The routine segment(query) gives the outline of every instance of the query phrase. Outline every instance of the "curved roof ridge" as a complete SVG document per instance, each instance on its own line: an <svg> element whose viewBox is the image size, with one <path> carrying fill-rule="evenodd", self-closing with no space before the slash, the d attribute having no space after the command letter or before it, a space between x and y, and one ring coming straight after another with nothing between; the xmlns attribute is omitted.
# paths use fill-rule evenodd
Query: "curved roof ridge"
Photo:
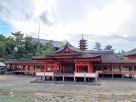
<svg viewBox="0 0 136 102"><path fill-rule="evenodd" d="M91 50L93 51L87 51L89 52L93 54L93 53L96 54L114 54L114 51L97 51Z"/></svg>
<svg viewBox="0 0 136 102"><path fill-rule="evenodd" d="M57 53L63 51L66 47L67 49L67 47L73 51L78 52L84 52L79 49L75 47L68 42L66 42L66 44L59 50L52 53Z"/></svg>

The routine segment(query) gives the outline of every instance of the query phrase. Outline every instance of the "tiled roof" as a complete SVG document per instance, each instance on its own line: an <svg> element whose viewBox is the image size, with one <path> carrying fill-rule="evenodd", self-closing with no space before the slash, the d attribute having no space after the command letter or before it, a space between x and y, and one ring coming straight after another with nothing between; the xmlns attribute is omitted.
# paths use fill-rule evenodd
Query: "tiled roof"
<svg viewBox="0 0 136 102"><path fill-rule="evenodd" d="M103 64L104 63L136 63L136 60L132 60L118 59L115 54L114 51L82 51L76 48L67 42L65 46L61 49L53 53L46 56L36 56L32 58L35 59L50 59L56 56L56 57L59 56L75 56L72 58L93 58L100 57ZM67 47L69 48L73 51L70 53L58 53L62 51Z"/></svg>
<svg viewBox="0 0 136 102"><path fill-rule="evenodd" d="M123 54L126 56L132 55L136 55L136 48L132 50L125 53Z"/></svg>
<svg viewBox="0 0 136 102"><path fill-rule="evenodd" d="M100 57L100 54L96 53L91 53L86 51L82 51L77 48L76 48L67 42L66 42L65 46L61 49L50 54L46 56L36 56L32 58L35 59L49 59L55 57L53 58L60 56L70 56L68 57L73 56L75 56L72 58L91 58ZM67 47L73 51L69 53L58 53L64 50L66 47L67 49Z"/></svg>
<svg viewBox="0 0 136 102"><path fill-rule="evenodd" d="M11 61L6 61L5 64L44 64L44 62L41 62L29 60L9 60Z"/></svg>
<svg viewBox="0 0 136 102"><path fill-rule="evenodd" d="M92 58L101 57L100 54L90 53L86 52L83 52L81 58Z"/></svg>
<svg viewBox="0 0 136 102"><path fill-rule="evenodd" d="M97 57L101 58L102 63L106 64L110 63L117 64L123 63L124 64L130 64L128 63L132 64L130 63L136 64L136 60L132 60L118 59L114 53L115 52L104 52L106 51L99 52L95 51L97 52L84 52L77 56L72 57L75 58L99 58ZM11 63L16 64L41 64L45 62L40 62L29 60L13 60L11 61L7 61L6 64L10 63L11 65ZM38 60L43 60L55 58L54 56L35 56L31 59Z"/></svg>
<svg viewBox="0 0 136 102"><path fill-rule="evenodd" d="M123 64L130 63L136 63L136 60L132 60L122 59L118 59L114 53L106 53L108 54L104 53L106 54L101 54L101 57L102 63L125 63Z"/></svg>

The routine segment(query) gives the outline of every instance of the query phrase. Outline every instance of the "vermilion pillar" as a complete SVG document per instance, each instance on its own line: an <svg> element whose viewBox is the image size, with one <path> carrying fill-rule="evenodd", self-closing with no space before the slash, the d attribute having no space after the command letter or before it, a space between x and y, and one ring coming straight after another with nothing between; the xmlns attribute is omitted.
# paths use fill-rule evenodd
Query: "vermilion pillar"
<svg viewBox="0 0 136 102"><path fill-rule="evenodd" d="M44 72L46 72L46 64L44 64Z"/></svg>
<svg viewBox="0 0 136 102"><path fill-rule="evenodd" d="M77 63L75 59L75 70L73 71L77 72Z"/></svg>
<svg viewBox="0 0 136 102"><path fill-rule="evenodd" d="M88 72L91 73L93 72L93 64L91 63L89 64L88 65Z"/></svg>

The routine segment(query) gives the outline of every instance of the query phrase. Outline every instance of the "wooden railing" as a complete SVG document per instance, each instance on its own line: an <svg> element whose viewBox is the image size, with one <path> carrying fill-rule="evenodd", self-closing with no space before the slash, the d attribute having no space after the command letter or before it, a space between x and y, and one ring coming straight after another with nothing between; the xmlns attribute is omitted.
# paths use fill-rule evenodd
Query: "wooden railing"
<svg viewBox="0 0 136 102"><path fill-rule="evenodd" d="M36 76L53 76L54 74L54 72L36 72Z"/></svg>
<svg viewBox="0 0 136 102"><path fill-rule="evenodd" d="M79 72L74 72L75 77L90 77L94 78L98 76L97 75L96 73L92 73L82 72L83 73Z"/></svg>
<svg viewBox="0 0 136 102"><path fill-rule="evenodd" d="M136 74L136 71L133 70L130 70L130 71L125 71L126 70L116 71L116 70L113 70L111 71L111 70L104 70L104 71L100 71L98 72L98 75L99 73L102 73L102 74ZM30 70L28 70L26 69L26 70L23 70L23 69L18 69L18 70L16 70L16 72L24 72L25 73L25 72L29 72L29 73L35 73L35 72L47 72L44 69L36 69L34 70L34 69L30 69ZM81 73L87 73L87 72L74 72L75 73L81 74ZM90 74L91 74L91 73ZM88 75L89 75L89 74Z"/></svg>
<svg viewBox="0 0 136 102"><path fill-rule="evenodd" d="M128 71L123 70L119 71L113 71L115 70L111 71L102 71L103 74L136 74L136 71L132 70Z"/></svg>
<svg viewBox="0 0 136 102"><path fill-rule="evenodd" d="M36 70L32 69L28 70L27 69L23 70L22 69L19 69L15 71L18 72L44 72L44 69L40 70L42 69L34 69Z"/></svg>

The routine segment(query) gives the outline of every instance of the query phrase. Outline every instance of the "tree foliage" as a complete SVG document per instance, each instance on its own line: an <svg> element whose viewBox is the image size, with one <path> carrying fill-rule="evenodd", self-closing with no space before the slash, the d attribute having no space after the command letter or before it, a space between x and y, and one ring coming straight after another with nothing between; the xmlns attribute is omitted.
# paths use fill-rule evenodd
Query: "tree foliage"
<svg viewBox="0 0 136 102"><path fill-rule="evenodd" d="M101 51L102 50L101 45L98 41L97 43L96 41L94 49L98 51Z"/></svg>
<svg viewBox="0 0 136 102"><path fill-rule="evenodd" d="M121 51L120 51L116 54L117 58L122 59L124 58L124 54L126 52L123 50Z"/></svg>
<svg viewBox="0 0 136 102"><path fill-rule="evenodd" d="M43 44L36 42L38 41L33 41L32 37L30 36L25 36L24 38L24 34L19 31L20 32L11 33L11 36L5 37L4 35L0 34L0 58L4 59L9 58L27 57L31 57L37 55L45 55L53 51L53 46L51 42L48 43L43 45ZM38 51L37 49L38 47Z"/></svg>
<svg viewBox="0 0 136 102"><path fill-rule="evenodd" d="M6 37L1 34L0 37L0 58L4 58L12 54L14 47L14 42L12 41L14 41L13 37L10 37L10 36L6 38Z"/></svg>
<svg viewBox="0 0 136 102"><path fill-rule="evenodd" d="M108 46L105 46L104 50L109 51L113 51L114 49L113 50L111 45L106 45Z"/></svg>

